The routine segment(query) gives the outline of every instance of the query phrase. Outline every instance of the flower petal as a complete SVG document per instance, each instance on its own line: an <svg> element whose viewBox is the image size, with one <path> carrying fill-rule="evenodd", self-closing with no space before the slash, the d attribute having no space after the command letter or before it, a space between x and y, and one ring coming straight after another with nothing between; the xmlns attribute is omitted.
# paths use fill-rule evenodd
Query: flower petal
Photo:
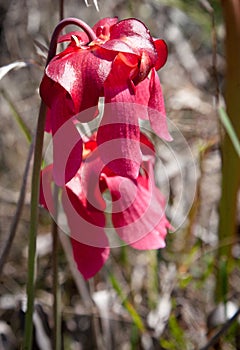
<svg viewBox="0 0 240 350"><path fill-rule="evenodd" d="M97 135L97 140L100 155L104 163L118 175L126 176L132 178L137 178L141 161L141 153L139 141L140 139L140 132L138 124L138 117L136 111L135 98L130 81L129 76L131 74L132 66L131 64L126 65L122 58L122 54L119 54L114 61L113 67L104 86L105 104L104 113Z"/></svg>
<svg viewBox="0 0 240 350"><path fill-rule="evenodd" d="M81 177L79 172L66 186L62 193L62 202L65 214L66 214L72 238L82 243L93 247L104 248L108 247L109 245L107 237L104 231L105 221L105 217L104 212L93 207L89 202L87 196L82 187Z"/></svg>
<svg viewBox="0 0 240 350"><path fill-rule="evenodd" d="M98 149L96 148L91 151L85 159L82 165L81 170L81 180L82 188L87 199L90 204L97 210L104 211L106 207L106 204L102 197L100 186L100 177L102 172L104 168L104 165L99 155ZM96 147L96 143L92 146Z"/></svg>
<svg viewBox="0 0 240 350"><path fill-rule="evenodd" d="M112 198L112 222L120 238L128 244L137 249L155 249L162 248L165 244L164 240L167 233L167 229L169 224L165 216L163 198L160 192L156 187L152 179L150 180L151 176L144 176L140 175L135 183L129 179L124 178L117 176L106 179Z"/></svg>
<svg viewBox="0 0 240 350"><path fill-rule="evenodd" d="M110 28L110 38L109 43L113 40L123 42L129 46L139 57L138 73L133 80L135 84L136 84L145 79L150 71L156 64L158 60L158 53L153 40L148 29L141 21L132 18L130 19L126 19L119 22Z"/></svg>
<svg viewBox="0 0 240 350"><path fill-rule="evenodd" d="M148 29L142 22L133 18L125 19L117 23L110 28L110 40L117 39L122 41L126 43L135 50L136 53L139 54L143 51L147 52L153 61L156 61L157 55L153 41Z"/></svg>
<svg viewBox="0 0 240 350"><path fill-rule="evenodd" d="M64 106L65 110L65 114L67 110L68 111L68 115L67 116L64 120L65 120L71 116L75 113L73 100L72 102L71 97L65 89L57 82L50 78L45 74L40 85L40 94L42 99L49 108L51 109L53 104L55 103L56 99L61 99L62 103L62 105L66 105Z"/></svg>
<svg viewBox="0 0 240 350"><path fill-rule="evenodd" d="M72 246L74 259L77 265L78 269L85 279L88 279L94 276L102 267L108 258L110 250L109 247L105 248L100 248L87 245L83 244L76 240L72 239L71 240Z"/></svg>
<svg viewBox="0 0 240 350"><path fill-rule="evenodd" d="M53 139L53 177L55 182L58 186L62 186L73 178L80 166L82 159L82 140L80 135L71 120L69 120L54 134Z"/></svg>
<svg viewBox="0 0 240 350"><path fill-rule="evenodd" d="M104 214L93 209L88 204L82 192L81 184L77 175L72 181L67 184L67 189L63 188L62 199L63 206L67 217L71 233L71 240L74 258L76 262L78 269L85 279L88 279L95 275L101 268L108 258L110 250L108 243L108 241L103 229L105 222ZM42 170L41 174L40 197L40 204L44 206L53 216L54 213L54 208L52 190L53 177L52 176L52 164Z"/></svg>
<svg viewBox="0 0 240 350"><path fill-rule="evenodd" d="M171 141L172 139L171 135L169 134L168 129L166 118L166 115L163 96L159 78L157 73L155 69L152 69L149 87L150 95L149 101L148 104L149 110L148 108L149 119L153 130L159 137L164 139L167 141Z"/></svg>
<svg viewBox="0 0 240 350"><path fill-rule="evenodd" d="M148 104L150 96L149 85L150 81L148 77L141 81L135 88L135 98L136 104L139 104L138 113L138 118L140 118L144 120L148 120Z"/></svg>
<svg viewBox="0 0 240 350"><path fill-rule="evenodd" d="M52 126L51 115L51 111L48 107L46 113L45 131L49 133L52 132Z"/></svg>
<svg viewBox="0 0 240 350"><path fill-rule="evenodd" d="M48 65L46 69L46 75L53 81L59 84L70 96L74 104L74 109L72 112L71 116L75 115L80 112L79 120L83 122L87 122L94 118L98 113L97 107L99 98L103 93L103 83L107 76L110 70L111 62L103 59L97 55L99 50L95 49L93 54L89 48L83 49L76 46L69 46L66 50L53 58ZM41 94L43 99L51 99L51 96L46 97L46 92L45 94Z"/></svg>
<svg viewBox="0 0 240 350"><path fill-rule="evenodd" d="M166 246L165 240L166 234L167 236L168 229L171 229L171 226L165 215L166 214L163 214L160 219L156 227L150 232L145 236L137 241L132 243L131 246L136 249L141 250L147 250L163 248ZM160 205L163 209L165 205L165 201L163 196L157 187L156 189L155 187L155 193L157 204L160 208Z"/></svg>
<svg viewBox="0 0 240 350"><path fill-rule="evenodd" d="M96 34L98 37L101 33L102 35L103 28L105 27L109 28L118 22L118 17L107 17L102 19L101 19L94 25L92 29Z"/></svg>
<svg viewBox="0 0 240 350"><path fill-rule="evenodd" d="M76 128L72 117L70 120L68 106L66 100L64 104L64 94L62 98L61 94L55 98L56 99L52 102L52 106L48 113L50 114L51 124L53 136L53 177L55 182L58 186L62 186L72 178L76 173L80 166L82 159L82 140L80 135Z"/></svg>
<svg viewBox="0 0 240 350"><path fill-rule="evenodd" d="M139 139L140 131L136 121L135 125L133 124L135 115L134 116L133 106L122 103L112 103L105 106L104 116L98 131L98 135L97 139L100 156L104 164L112 170L116 174L132 178L137 178L142 157L140 147ZM119 118L115 118L115 122L112 121L112 116L117 114ZM122 122L126 112L130 118L125 118L125 122ZM131 118L132 116L132 120L128 120Z"/></svg>
<svg viewBox="0 0 240 350"><path fill-rule="evenodd" d="M164 40L158 39L159 40L154 40L154 45L157 51L158 55L158 59L156 63L155 64L155 69L158 70L166 63L168 54L168 49L166 44Z"/></svg>
<svg viewBox="0 0 240 350"><path fill-rule="evenodd" d="M140 136L140 142L142 154L145 156L155 158L155 148L153 144L145 134L141 133Z"/></svg>
<svg viewBox="0 0 240 350"><path fill-rule="evenodd" d="M114 40L109 40L104 43L100 45L101 47L107 50L110 50L119 52L128 53L136 55L136 52L131 46L124 42L117 39L112 39Z"/></svg>

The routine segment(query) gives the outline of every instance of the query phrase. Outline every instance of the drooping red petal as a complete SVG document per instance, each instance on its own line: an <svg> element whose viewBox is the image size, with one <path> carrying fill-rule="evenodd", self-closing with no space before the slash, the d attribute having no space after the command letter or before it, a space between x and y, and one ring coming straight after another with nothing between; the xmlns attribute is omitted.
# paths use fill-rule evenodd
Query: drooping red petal
<svg viewBox="0 0 240 350"><path fill-rule="evenodd" d="M53 177L55 182L58 186L62 186L74 176L79 168L82 160L82 139L74 124L73 118L70 118L71 113L68 103L71 105L71 100L66 98L66 92L62 89L62 93L55 97L48 112L48 117L51 121L52 132L53 136Z"/></svg>
<svg viewBox="0 0 240 350"><path fill-rule="evenodd" d="M72 246L74 258L77 265L78 269L83 276L86 280L94 276L102 267L108 258L110 250L109 247L104 248L100 248L87 245L83 244L78 241L71 239Z"/></svg>
<svg viewBox="0 0 240 350"><path fill-rule="evenodd" d="M123 41L122 41L118 39L111 39L113 40L109 40L102 44L100 46L105 49L108 50L119 52L128 53L136 55L136 50L135 50L128 44Z"/></svg>
<svg viewBox="0 0 240 350"><path fill-rule="evenodd" d="M115 60L112 69L104 86L105 104L104 113L97 135L97 141L99 148L99 153L105 165L112 169L116 174L133 178L137 178L141 161L141 154L139 142L140 138L140 132L138 124L138 117L136 112L135 99L134 93L131 86L129 76L134 66L131 61L128 66L127 61L123 63L122 55L124 54L119 54Z"/></svg>
<svg viewBox="0 0 240 350"><path fill-rule="evenodd" d="M81 183L80 182L78 176L68 184L68 189L63 189L62 199L64 210L66 214L70 228L71 238L73 253L78 269L85 279L88 279L95 275L101 268L108 258L110 249L108 245L108 241L105 235L103 228L105 224L104 214L96 211L89 206L82 193ZM53 192L52 186L53 182L52 171L52 164L42 170L41 175L40 198L40 204L44 206L52 215L54 215ZM85 244L86 242L91 245Z"/></svg>
<svg viewBox="0 0 240 350"><path fill-rule="evenodd" d="M47 115L45 129L47 131L51 131L53 135L53 175L55 183L59 186L61 186L70 180L76 173L80 166L82 158L82 141L80 135L75 127L72 115L75 115L73 103L68 93L58 84L45 75L41 85L41 94L44 101L47 105Z"/></svg>
<svg viewBox="0 0 240 350"><path fill-rule="evenodd" d="M103 200L101 191L100 186L100 178L104 168L104 165L99 155L98 149L96 147L96 141L91 145L88 141L88 146L95 148L87 155L81 168L81 180L82 188L89 203L97 210L104 211L106 207L105 201Z"/></svg>
<svg viewBox="0 0 240 350"><path fill-rule="evenodd" d="M75 177L71 182L67 184L67 189L62 192L62 199L63 207L67 217L73 249L74 258L77 264L78 269L81 272L85 279L87 279L95 275L101 268L107 259L110 251L108 240L104 232L105 220L104 213L94 209L88 202L82 191L81 184L78 177Z"/></svg>
<svg viewBox="0 0 240 350"><path fill-rule="evenodd" d="M168 230L172 229L171 225L167 219L164 213L163 213L156 227L150 232L145 236L137 241L131 244L132 247L136 249L143 250L147 250L163 248L166 246L165 240ZM159 190L159 189L155 187L155 191L156 201L158 204L159 209L160 207L164 208L165 206L165 201L163 196Z"/></svg>
<svg viewBox="0 0 240 350"><path fill-rule="evenodd" d="M150 80L148 77L143 81L138 84L135 89L136 93L136 101L139 105L139 118L144 119L144 120L149 119L153 130L158 136L168 141L173 140L169 133L166 118L166 114L163 95L161 86L159 78L157 73L155 69L152 69Z"/></svg>
<svg viewBox="0 0 240 350"><path fill-rule="evenodd" d="M118 22L118 17L107 17L102 19L101 19L94 25L92 29L96 34L98 36L102 34L106 35L108 33L103 32L104 28L108 28L107 29L109 32L109 28Z"/></svg>
<svg viewBox="0 0 240 350"><path fill-rule="evenodd" d="M113 40L117 41L121 41L127 44L139 57L138 73L133 80L135 84L140 82L145 79L150 71L155 65L158 59L158 53L155 46L152 38L149 31L145 25L141 21L131 18L130 19L126 19L119 22L110 28L110 38L109 43Z"/></svg>
<svg viewBox="0 0 240 350"><path fill-rule="evenodd" d="M79 120L83 122L88 122L96 116L98 112L97 108L99 96L102 96L103 92L103 83L110 71L111 61L105 60L98 56L103 51L95 49L93 54L89 48L83 49L70 46L63 52L53 58L50 62L46 69L46 75L53 81L57 83L64 88L71 98L74 104L74 112L72 116L80 112Z"/></svg>
<svg viewBox="0 0 240 350"><path fill-rule="evenodd" d="M158 54L158 58L156 63L155 64L155 69L158 70L166 63L168 54L168 50L166 42L164 40L158 39L159 40L154 40L154 44Z"/></svg>
<svg viewBox="0 0 240 350"><path fill-rule="evenodd" d="M155 157L155 148L153 144L147 136L141 132L140 137L141 150L143 155L150 157Z"/></svg>
<svg viewBox="0 0 240 350"><path fill-rule="evenodd" d="M106 179L113 200L112 207L112 222L118 234L123 241L137 249L156 249L164 247L165 243L164 240L167 233L167 229L169 224L165 216L163 200L162 196L149 176L145 177L140 175L135 183L128 179L116 176L112 177Z"/></svg>
<svg viewBox="0 0 240 350"><path fill-rule="evenodd" d="M126 112L132 115L130 109L133 109L131 104L128 109L127 104L121 103L115 104L105 105L104 119L98 130L98 147L101 158L104 164L112 170L116 174L132 178L136 178L138 175L142 156L140 151L139 136L140 134L137 120L134 126L134 121L127 119L127 121L120 123L123 120L119 117L124 115ZM111 118L117 113L118 118L115 118L114 124Z"/></svg>
<svg viewBox="0 0 240 350"><path fill-rule="evenodd" d="M136 104L140 105L139 106L138 111L138 118L145 120L148 120L148 104L150 96L149 85L149 83L150 81L148 77L141 81L135 88L135 98Z"/></svg>
<svg viewBox="0 0 240 350"><path fill-rule="evenodd" d="M150 95L148 105L148 111L150 123L153 130L159 137L165 139L166 141L170 141L173 139L169 133L167 124L165 108L163 95L161 86L159 78L155 69L152 69L149 87Z"/></svg>
<svg viewBox="0 0 240 350"><path fill-rule="evenodd" d="M136 53L139 54L143 51L147 52L151 58L154 63L157 59L157 55L153 41L148 29L142 22L133 18L125 19L117 23L110 28L110 40L116 39L121 40L126 43L135 50Z"/></svg>
<svg viewBox="0 0 240 350"><path fill-rule="evenodd" d="M74 115L75 113L74 103L73 102L70 95L68 93L62 86L53 80L51 79L45 74L40 85L40 94L42 99L47 106L51 109L53 104L54 104L57 99L61 99L62 103L62 105L64 105L65 112L67 115L64 119L64 120L60 122L60 124L64 122L68 118Z"/></svg>
<svg viewBox="0 0 240 350"><path fill-rule="evenodd" d="M66 214L72 238L84 244L95 247L101 248L105 248L109 246L108 240L106 235L104 231L105 221L105 217L104 212L93 206L88 200L88 194L82 186L81 179L81 172L80 172L67 184L65 189L63 189L62 198L63 207Z"/></svg>
<svg viewBox="0 0 240 350"><path fill-rule="evenodd" d="M48 107L46 113L45 131L49 133L52 132L52 126L51 115L51 111Z"/></svg>
<svg viewBox="0 0 240 350"><path fill-rule="evenodd" d="M73 178L80 166L82 159L82 140L80 135L71 119L70 119L60 127L53 135L53 177L55 182L58 186L62 186Z"/></svg>

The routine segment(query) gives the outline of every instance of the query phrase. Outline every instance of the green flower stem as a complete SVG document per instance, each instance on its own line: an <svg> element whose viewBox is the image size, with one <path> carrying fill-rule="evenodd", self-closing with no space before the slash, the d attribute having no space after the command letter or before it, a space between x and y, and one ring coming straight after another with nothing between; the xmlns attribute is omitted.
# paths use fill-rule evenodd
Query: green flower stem
<svg viewBox="0 0 240 350"><path fill-rule="evenodd" d="M54 216L52 219L52 237L53 241L52 246L52 257L53 279L53 298L54 296L53 309L53 350L57 350L61 349L61 310L61 292L59 284L58 266L59 260L59 247L58 224L58 197L59 189L55 184L54 189Z"/></svg>
<svg viewBox="0 0 240 350"><path fill-rule="evenodd" d="M34 306L35 284L36 256L36 239L38 223L38 210L39 198L40 176L42 158L42 154L44 134L46 114L46 105L41 101L37 126L34 154L34 160L32 177L31 200L31 206L30 225L29 236L28 259L28 269L27 292L27 308L25 321L24 344L23 350L32 350L33 317ZM56 27L53 33L50 45L49 52L46 64L46 66L55 55L59 36L59 35L63 28L68 25L74 25L78 26L84 30L88 36L90 41L94 40L96 36L92 29L84 22L75 18L65 18Z"/></svg>
<svg viewBox="0 0 240 350"><path fill-rule="evenodd" d="M59 284L58 271L58 264L59 260L58 257L59 249L59 245L58 228L57 224L54 220L52 223L53 249L53 293L54 297L53 312L54 323L53 332L53 349L56 350L62 349L61 348L62 333L61 330L61 292Z"/></svg>
<svg viewBox="0 0 240 350"><path fill-rule="evenodd" d="M38 122L35 142L34 157L32 180L31 205L30 228L29 235L28 258L28 269L27 292L27 308L25 320L24 346L23 350L31 350L32 348L33 315L34 307L35 284L36 256L36 237L38 222L38 212L39 196L40 178L40 174L42 158L43 138L45 125L46 111L46 105L42 102L40 106Z"/></svg>
<svg viewBox="0 0 240 350"><path fill-rule="evenodd" d="M237 154L240 159L240 141L237 136L235 131L229 118L227 114L223 108L219 108L219 116L222 123L227 133L231 140Z"/></svg>
<svg viewBox="0 0 240 350"><path fill-rule="evenodd" d="M239 157L233 144L230 136L226 133L222 146L222 194L219 209L220 216L219 227L219 247L217 259L218 265L218 270L216 288L216 299L219 301L224 299L222 288L223 284L221 270L222 262L226 262L227 266L231 267L233 261L231 251L231 245L221 246L221 242L227 239L231 241L236 238L237 228L237 196L240 185L240 164ZM233 0L221 0L226 29L225 47L226 57L226 86L225 91L226 111L237 138L240 139L239 106L240 66L240 2Z"/></svg>
<svg viewBox="0 0 240 350"><path fill-rule="evenodd" d="M108 272L108 276L114 290L115 290L121 301L123 306L127 311L132 319L133 323L141 334L145 333L146 330L142 318L141 320L141 316L139 315L134 307L127 298L127 297L124 293L120 285L117 280L114 276L109 270Z"/></svg>
<svg viewBox="0 0 240 350"><path fill-rule="evenodd" d="M12 114L14 117L20 128L27 140L30 145L32 138L31 132L24 120L18 111L17 108L14 103L11 99L7 92L3 90L1 90L1 93L3 97L7 102L11 110Z"/></svg>

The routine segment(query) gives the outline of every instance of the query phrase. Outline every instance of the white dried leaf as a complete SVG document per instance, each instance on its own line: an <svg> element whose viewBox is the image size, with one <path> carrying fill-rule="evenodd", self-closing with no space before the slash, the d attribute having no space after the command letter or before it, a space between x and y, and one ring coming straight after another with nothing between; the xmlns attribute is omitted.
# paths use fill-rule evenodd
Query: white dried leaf
<svg viewBox="0 0 240 350"><path fill-rule="evenodd" d="M97 11L99 11L98 3L97 0L93 0L93 3ZM85 3L88 8L90 5L88 1L89 0L85 0Z"/></svg>
<svg viewBox="0 0 240 350"><path fill-rule="evenodd" d="M233 317L236 312L238 311L239 307L237 304L231 301L227 301L226 304L222 303L221 303L212 311L208 317L207 323L209 329L213 329L218 326L221 325L225 324L229 319ZM240 319L238 316L238 321L240 324Z"/></svg>
<svg viewBox="0 0 240 350"><path fill-rule="evenodd" d="M170 295L162 295L160 299L156 309L149 312L147 319L148 326L154 330L155 337L159 337L163 332L168 321L171 311L172 307L171 302Z"/></svg>
<svg viewBox="0 0 240 350"><path fill-rule="evenodd" d="M49 233L42 235L38 235L36 245L37 256L42 257L47 255L51 253L52 247L52 234L50 233Z"/></svg>
<svg viewBox="0 0 240 350"><path fill-rule="evenodd" d="M0 349L5 349L7 350L16 349L17 343L16 337L15 336L11 328L6 322L2 321L0 321Z"/></svg>
<svg viewBox="0 0 240 350"><path fill-rule="evenodd" d="M23 68L28 66L28 64L24 61L18 61L14 62L5 66L0 67L0 80L10 71L14 69L18 69Z"/></svg>
<svg viewBox="0 0 240 350"><path fill-rule="evenodd" d="M97 0L93 0L93 2L95 6L97 11L99 11L98 3Z"/></svg>

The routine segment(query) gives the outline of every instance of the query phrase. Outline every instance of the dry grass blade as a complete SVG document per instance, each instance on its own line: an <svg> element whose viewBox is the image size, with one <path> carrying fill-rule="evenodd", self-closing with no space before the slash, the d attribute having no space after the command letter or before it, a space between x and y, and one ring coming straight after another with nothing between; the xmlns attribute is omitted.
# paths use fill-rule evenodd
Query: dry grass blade
<svg viewBox="0 0 240 350"><path fill-rule="evenodd" d="M99 11L98 3L97 0L93 0L93 3L97 11ZM88 1L89 0L85 0L85 3L88 8L90 5Z"/></svg>
<svg viewBox="0 0 240 350"><path fill-rule="evenodd" d="M10 64L0 67L0 80L10 71L14 69L18 69L27 67L29 63L25 61L17 61L15 62L14 62Z"/></svg>

